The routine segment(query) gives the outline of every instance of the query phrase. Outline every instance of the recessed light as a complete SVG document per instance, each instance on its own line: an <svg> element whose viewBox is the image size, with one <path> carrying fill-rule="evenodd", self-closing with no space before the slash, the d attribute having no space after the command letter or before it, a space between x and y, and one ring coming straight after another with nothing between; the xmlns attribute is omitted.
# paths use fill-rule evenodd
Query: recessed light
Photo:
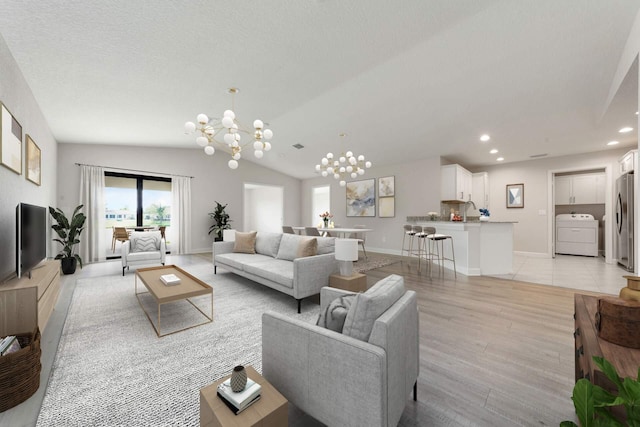
<svg viewBox="0 0 640 427"><path fill-rule="evenodd" d="M482 136L481 134L480 141L485 142L489 141L490 140L490 136L487 134L483 134Z"/></svg>
<svg viewBox="0 0 640 427"><path fill-rule="evenodd" d="M505 159L503 157L499 157L495 160L499 161L503 161Z"/></svg>
<svg viewBox="0 0 640 427"><path fill-rule="evenodd" d="M638 115L639 113L640 112L636 111L635 114Z"/></svg>
<svg viewBox="0 0 640 427"><path fill-rule="evenodd" d="M494 154L498 153L498 150L496 149L492 149L491 151L490 149L490 154Z"/></svg>
<svg viewBox="0 0 640 427"><path fill-rule="evenodd" d="M619 133L627 133L632 131L634 129L630 127L624 127L619 130Z"/></svg>
<svg viewBox="0 0 640 427"><path fill-rule="evenodd" d="M606 144L609 146L611 146L619 144L619 141L614 141L616 140L612 141L611 141Z"/></svg>

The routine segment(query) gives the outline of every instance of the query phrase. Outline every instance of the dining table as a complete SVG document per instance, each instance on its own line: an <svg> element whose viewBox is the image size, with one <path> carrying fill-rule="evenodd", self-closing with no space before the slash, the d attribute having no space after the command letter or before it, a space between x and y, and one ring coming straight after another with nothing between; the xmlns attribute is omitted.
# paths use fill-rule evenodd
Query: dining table
<svg viewBox="0 0 640 427"><path fill-rule="evenodd" d="M338 227L332 228L316 227L321 234L328 235L325 233L337 233L340 238L349 238L351 234L356 233L365 233L373 231L373 229L367 228L356 228ZM299 234L304 234L305 227L295 226L293 228Z"/></svg>

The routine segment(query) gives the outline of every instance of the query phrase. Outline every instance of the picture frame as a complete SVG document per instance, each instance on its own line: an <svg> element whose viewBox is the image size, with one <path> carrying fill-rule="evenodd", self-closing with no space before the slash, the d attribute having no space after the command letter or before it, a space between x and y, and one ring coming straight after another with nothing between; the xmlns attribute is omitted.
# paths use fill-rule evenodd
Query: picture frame
<svg viewBox="0 0 640 427"><path fill-rule="evenodd" d="M26 178L30 181L39 186L41 185L41 150L38 146L33 140L28 133L25 138L26 144Z"/></svg>
<svg viewBox="0 0 640 427"><path fill-rule="evenodd" d="M506 208L524 208L524 184L507 184L506 187Z"/></svg>
<svg viewBox="0 0 640 427"><path fill-rule="evenodd" d="M346 217L376 217L376 194L375 179L368 179L366 180L347 182L346 187Z"/></svg>
<svg viewBox="0 0 640 427"><path fill-rule="evenodd" d="M395 197L379 197L378 202L378 208L379 214L377 215L381 218L390 218L395 217Z"/></svg>
<svg viewBox="0 0 640 427"><path fill-rule="evenodd" d="M378 179L378 197L390 197L395 196L395 176L388 176L386 177L382 177Z"/></svg>
<svg viewBox="0 0 640 427"><path fill-rule="evenodd" d="M23 132L22 127L4 104L0 101L0 164L20 175L22 174L22 140Z"/></svg>

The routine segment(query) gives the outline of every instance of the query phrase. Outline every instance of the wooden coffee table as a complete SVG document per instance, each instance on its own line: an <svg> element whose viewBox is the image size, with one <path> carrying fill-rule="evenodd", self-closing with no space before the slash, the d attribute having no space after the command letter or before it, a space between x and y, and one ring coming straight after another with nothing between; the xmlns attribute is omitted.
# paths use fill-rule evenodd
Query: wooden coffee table
<svg viewBox="0 0 640 427"><path fill-rule="evenodd" d="M168 335L208 323L213 321L213 288L175 265L167 265L167 266L144 268L137 269L135 275L135 293L139 303L153 327L159 337ZM186 300L209 320L208 321L164 334L161 333L161 305L180 300ZM140 300L140 294L148 293L155 299L157 306L157 327L153 322L149 314ZM197 296L205 295L211 294L211 315L209 316L198 307L189 299ZM177 285L166 286L159 277L166 274L174 274L181 279L181 283ZM137 289L138 279L140 279L148 291L139 293Z"/></svg>
<svg viewBox="0 0 640 427"><path fill-rule="evenodd" d="M245 366L248 377L262 386L260 399L240 413L235 415L217 395L217 386L230 377L229 375L200 390L200 427L246 426L267 426L272 427L281 426L286 427L288 423L288 401L265 379L251 366Z"/></svg>

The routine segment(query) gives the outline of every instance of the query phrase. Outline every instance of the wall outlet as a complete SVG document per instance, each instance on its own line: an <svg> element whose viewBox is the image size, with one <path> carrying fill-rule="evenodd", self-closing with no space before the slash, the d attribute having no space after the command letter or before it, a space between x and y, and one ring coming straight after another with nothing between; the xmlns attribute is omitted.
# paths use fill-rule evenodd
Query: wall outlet
<svg viewBox="0 0 640 427"><path fill-rule="evenodd" d="M383 236L382 238L382 242L385 243L386 241L386 236Z"/></svg>

